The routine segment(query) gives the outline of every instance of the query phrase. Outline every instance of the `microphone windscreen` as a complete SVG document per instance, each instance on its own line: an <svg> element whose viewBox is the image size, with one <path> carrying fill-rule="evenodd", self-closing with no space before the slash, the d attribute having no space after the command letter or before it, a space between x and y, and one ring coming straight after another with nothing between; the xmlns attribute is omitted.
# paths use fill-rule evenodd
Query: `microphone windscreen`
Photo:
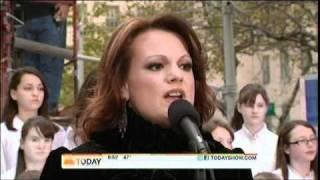
<svg viewBox="0 0 320 180"><path fill-rule="evenodd" d="M193 105L188 102L188 101L181 99L180 99L171 103L168 109L168 115L171 125L172 128L179 131L180 127L180 124L181 120L185 117L189 117L199 128L200 124L200 116L198 112L194 109Z"/></svg>

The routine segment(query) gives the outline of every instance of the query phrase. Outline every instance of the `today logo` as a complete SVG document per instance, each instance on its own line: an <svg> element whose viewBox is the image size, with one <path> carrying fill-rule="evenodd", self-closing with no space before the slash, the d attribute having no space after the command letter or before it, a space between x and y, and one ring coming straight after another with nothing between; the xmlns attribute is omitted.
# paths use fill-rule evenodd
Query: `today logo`
<svg viewBox="0 0 320 180"><path fill-rule="evenodd" d="M66 168L73 168L90 167L99 167L102 159L102 157L98 156L85 156L87 155L77 156L79 155L75 156L70 155L64 156L63 154L62 161L62 166Z"/></svg>
<svg viewBox="0 0 320 180"><path fill-rule="evenodd" d="M102 158L77 158L77 164L81 166L91 166L96 167L100 165L101 159Z"/></svg>

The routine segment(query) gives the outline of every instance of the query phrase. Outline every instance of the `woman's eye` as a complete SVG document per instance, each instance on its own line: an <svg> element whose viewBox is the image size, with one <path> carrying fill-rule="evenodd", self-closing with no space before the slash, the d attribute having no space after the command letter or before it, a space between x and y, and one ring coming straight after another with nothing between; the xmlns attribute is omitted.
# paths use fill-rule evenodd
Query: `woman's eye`
<svg viewBox="0 0 320 180"><path fill-rule="evenodd" d="M45 142L52 142L52 139L50 138L45 138Z"/></svg>
<svg viewBox="0 0 320 180"><path fill-rule="evenodd" d="M153 64L149 64L147 67L147 69L154 71L160 70L163 66L162 64L158 63L151 63Z"/></svg>
<svg viewBox="0 0 320 180"><path fill-rule="evenodd" d="M32 90L32 87L26 87L22 88L25 90Z"/></svg>
<svg viewBox="0 0 320 180"><path fill-rule="evenodd" d="M32 142L36 142L40 139L36 138L32 138L31 140Z"/></svg>
<svg viewBox="0 0 320 180"><path fill-rule="evenodd" d="M183 70L187 71L191 71L192 69L192 63L184 63L186 64L182 64L181 67Z"/></svg>

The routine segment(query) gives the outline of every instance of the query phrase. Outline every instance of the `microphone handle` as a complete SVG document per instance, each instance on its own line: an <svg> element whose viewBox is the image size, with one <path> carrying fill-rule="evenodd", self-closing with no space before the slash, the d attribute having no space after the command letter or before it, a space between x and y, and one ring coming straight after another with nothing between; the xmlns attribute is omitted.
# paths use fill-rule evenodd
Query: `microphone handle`
<svg viewBox="0 0 320 180"><path fill-rule="evenodd" d="M208 144L203 138L198 127L196 125L190 118L186 117L182 119L181 124L182 128L184 131L189 140L189 146L192 151L196 153L209 153L211 152ZM211 180L215 180L214 170L212 169L207 169L209 170L203 169L199 169L195 170L195 179L198 180L206 180L207 178L207 170L209 173L209 177Z"/></svg>
<svg viewBox="0 0 320 180"><path fill-rule="evenodd" d="M182 129L188 138L189 140L189 145L191 149L192 150L196 153L210 153L210 149L206 141L205 142L201 134L198 126L188 117L184 117L181 121L181 125Z"/></svg>

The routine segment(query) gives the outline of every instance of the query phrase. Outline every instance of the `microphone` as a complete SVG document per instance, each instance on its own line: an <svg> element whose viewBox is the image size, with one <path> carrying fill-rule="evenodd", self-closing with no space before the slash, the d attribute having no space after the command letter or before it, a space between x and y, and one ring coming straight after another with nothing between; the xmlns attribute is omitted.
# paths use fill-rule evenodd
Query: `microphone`
<svg viewBox="0 0 320 180"><path fill-rule="evenodd" d="M171 103L168 110L168 116L171 123L171 126L175 132L181 135L181 134L186 136L189 140L190 149L196 152L196 153L200 152L201 153L209 153L210 151L207 142L204 141L199 129L200 125L200 115L188 101L181 99L180 99Z"/></svg>

